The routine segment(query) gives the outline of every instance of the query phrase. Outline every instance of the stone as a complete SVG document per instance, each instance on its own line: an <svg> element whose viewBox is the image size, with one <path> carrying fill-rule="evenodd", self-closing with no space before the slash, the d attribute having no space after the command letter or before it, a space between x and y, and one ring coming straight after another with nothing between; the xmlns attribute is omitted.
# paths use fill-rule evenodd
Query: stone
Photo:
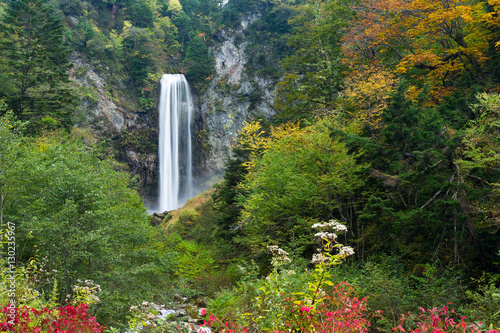
<svg viewBox="0 0 500 333"><path fill-rule="evenodd" d="M207 299L204 297L200 297L196 299L196 305L200 307L204 307L203 308L207 306Z"/></svg>

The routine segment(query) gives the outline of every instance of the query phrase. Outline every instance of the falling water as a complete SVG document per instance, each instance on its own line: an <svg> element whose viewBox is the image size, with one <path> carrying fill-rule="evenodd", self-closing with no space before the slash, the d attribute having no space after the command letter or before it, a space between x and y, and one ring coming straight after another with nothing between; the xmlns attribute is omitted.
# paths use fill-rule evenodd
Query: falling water
<svg viewBox="0 0 500 333"><path fill-rule="evenodd" d="M159 105L159 202L158 211L162 212L177 209L193 196L192 161L191 134L191 121L193 113L193 105L189 86L183 74L164 74L161 79L161 91Z"/></svg>

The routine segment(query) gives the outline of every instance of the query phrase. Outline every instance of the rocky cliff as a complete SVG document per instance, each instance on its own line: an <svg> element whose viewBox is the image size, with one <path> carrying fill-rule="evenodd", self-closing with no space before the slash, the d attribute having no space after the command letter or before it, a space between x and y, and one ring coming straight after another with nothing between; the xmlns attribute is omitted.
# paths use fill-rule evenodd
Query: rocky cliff
<svg viewBox="0 0 500 333"><path fill-rule="evenodd" d="M268 118L274 115L275 111L272 106L275 87L273 80L250 73L247 69L248 56L245 51L250 42L245 35L245 30L261 16L254 14L243 18L239 27L235 29L221 30L214 36L215 42L211 50L215 59L215 74L207 90L198 99L198 105L203 121L203 127L208 151L205 156L204 167L206 172L215 172L223 170L225 157L231 152L231 147L235 138L245 122L258 117Z"/></svg>

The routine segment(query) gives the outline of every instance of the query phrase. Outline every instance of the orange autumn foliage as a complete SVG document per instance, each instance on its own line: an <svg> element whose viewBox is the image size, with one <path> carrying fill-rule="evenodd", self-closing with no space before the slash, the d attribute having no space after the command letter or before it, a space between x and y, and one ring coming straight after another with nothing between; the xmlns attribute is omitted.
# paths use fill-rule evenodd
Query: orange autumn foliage
<svg viewBox="0 0 500 333"><path fill-rule="evenodd" d="M355 8L358 14L356 22L349 28L343 39L343 49L346 61L351 65L365 61L377 63L381 62L393 66L395 72L417 80L423 84L428 83L432 86L431 94L437 97L446 94L461 76L466 73L479 81L483 81L482 65L489 59L486 55L492 37L486 23L487 20L498 20L497 16L487 12L483 3L463 0L365 0ZM500 0L489 0L493 2L500 4Z"/></svg>

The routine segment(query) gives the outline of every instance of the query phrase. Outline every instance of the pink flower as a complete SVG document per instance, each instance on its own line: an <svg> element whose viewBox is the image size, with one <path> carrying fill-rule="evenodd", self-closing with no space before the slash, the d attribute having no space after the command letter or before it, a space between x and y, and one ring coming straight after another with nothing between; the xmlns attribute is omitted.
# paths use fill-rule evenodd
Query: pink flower
<svg viewBox="0 0 500 333"><path fill-rule="evenodd" d="M202 310L201 308L200 315L202 316L206 315L207 310L208 309L204 308Z"/></svg>

